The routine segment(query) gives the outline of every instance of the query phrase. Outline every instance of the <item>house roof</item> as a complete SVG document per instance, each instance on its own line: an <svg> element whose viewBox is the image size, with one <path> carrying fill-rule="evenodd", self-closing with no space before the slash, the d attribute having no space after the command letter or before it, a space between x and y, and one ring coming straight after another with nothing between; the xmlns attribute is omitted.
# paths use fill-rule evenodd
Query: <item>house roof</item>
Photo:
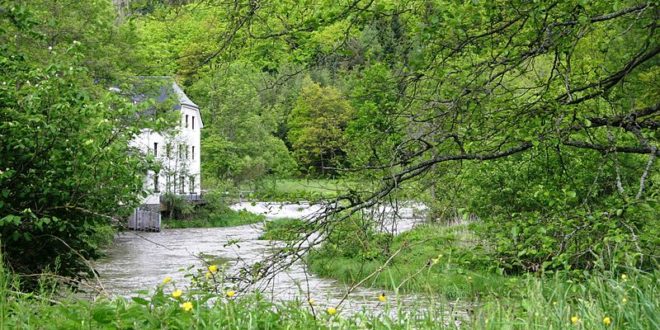
<svg viewBox="0 0 660 330"><path fill-rule="evenodd" d="M178 101L173 107L174 110L180 110L182 105L184 105L199 110L199 106L190 99L172 77L168 76L138 76L136 81L133 82L134 88L131 98L134 103L140 103L150 99L152 99L159 103L165 102L172 94L173 91ZM153 83L147 84L148 89L141 92L138 92L136 86L144 84L137 82L140 81L150 81ZM142 115L154 115L156 110L153 107L142 112ZM118 87L111 87L110 90L116 92L122 92ZM203 127L200 111L200 122ZM171 81L171 88L168 86ZM163 81L163 83L159 83L158 81ZM157 83L153 84L154 80Z"/></svg>
<svg viewBox="0 0 660 330"><path fill-rule="evenodd" d="M198 105L188 98L188 97L176 82L172 82L172 87L174 91L177 95L179 100L179 103L194 107L198 109L199 109Z"/></svg>

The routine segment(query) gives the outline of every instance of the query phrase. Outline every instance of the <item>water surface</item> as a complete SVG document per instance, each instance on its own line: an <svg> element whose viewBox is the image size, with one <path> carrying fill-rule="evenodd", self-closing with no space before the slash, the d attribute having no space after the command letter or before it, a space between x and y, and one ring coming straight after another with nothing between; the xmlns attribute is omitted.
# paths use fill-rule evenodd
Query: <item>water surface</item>
<svg viewBox="0 0 660 330"><path fill-rule="evenodd" d="M214 228L166 229L157 233L135 232L125 232L118 235L113 245L107 252L107 256L99 260L96 265L101 280L106 291L114 295L131 296L138 290L155 287L167 276L171 276L181 287L188 283L181 270L192 266L199 269L205 266L199 254L221 260L227 260L230 268L251 264L269 258L269 252L283 243L257 239L262 232L263 224ZM343 299L348 287L334 280L317 277L306 272L303 263L297 262L275 276L271 282L259 286L267 296L274 300L295 300L306 301L310 298L317 302L319 308L336 305ZM396 298L393 293L371 288L359 287L354 290L341 306L341 310L352 312L363 310L378 313L385 311L385 305L377 300L378 295L384 292L390 305L417 306L439 303L431 298L420 295L400 295ZM303 204L259 203L234 204L233 209L247 209L252 212L265 214L269 219L284 218L308 218L320 210L320 206ZM396 220L399 230L412 228L419 220L414 218L400 218Z"/></svg>

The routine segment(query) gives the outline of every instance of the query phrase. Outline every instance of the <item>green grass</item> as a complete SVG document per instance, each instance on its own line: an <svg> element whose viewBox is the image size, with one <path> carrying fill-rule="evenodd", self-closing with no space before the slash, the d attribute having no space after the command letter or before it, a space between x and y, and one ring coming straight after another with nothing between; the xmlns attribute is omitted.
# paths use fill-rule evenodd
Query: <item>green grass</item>
<svg viewBox="0 0 660 330"><path fill-rule="evenodd" d="M512 292L506 297L484 297L485 303L476 311L474 324L476 328L494 329L660 329L660 297L658 272L647 273L631 270L626 280L610 272L588 274L585 279L579 281L566 278L560 274L550 277L527 277L516 292ZM612 324L606 325L604 321L607 316Z"/></svg>
<svg viewBox="0 0 660 330"><path fill-rule="evenodd" d="M193 286L172 282L164 284L130 299L118 298L111 300L102 298L93 300L78 299L71 295L61 296L61 290L48 290L46 285L36 293L21 293L16 291L17 279L0 266L0 329L261 329L455 329L453 316L446 314L447 309L422 308L404 311L384 303L383 309L393 308L398 318L392 319L387 313L367 315L360 313L350 315L340 307L333 317L326 312L327 305L322 301L313 309L299 301L273 303L261 296L239 292L232 298L227 298L223 283L216 287L216 278L207 279L202 275L206 270L199 270L200 276L192 276ZM607 272L591 276L580 282L569 280L559 275L547 278L526 277L518 286L517 291L503 296L484 296L473 305L473 311L462 319L461 329L656 329L660 327L658 280L658 272L646 273L631 270L624 278ZM170 293L176 288L184 291L180 297L174 298ZM184 303L190 303L190 311L184 310ZM606 317L612 322L609 326L602 322Z"/></svg>
<svg viewBox="0 0 660 330"><path fill-rule="evenodd" d="M212 213L202 218L195 218L187 220L164 219L162 222L162 227L167 229L180 228L196 228L219 227L227 227L244 225L262 222L265 220L265 216L252 213L243 210L239 211L228 209L220 213Z"/></svg>
<svg viewBox="0 0 660 330"><path fill-rule="evenodd" d="M347 284L355 283L369 275L375 273L365 284L369 286L404 292L421 292L436 295L441 295L449 299L462 298L471 298L488 293L502 294L516 286L519 279L515 277L505 277L489 269L489 260L482 247L475 243L476 238L466 226L453 226L425 225L393 237L387 252L382 251L380 246L361 253L347 252L349 241L328 243L320 249L311 253L307 260L311 271L318 275L339 280ZM376 272L390 256L396 254L380 273ZM387 240L381 237L381 241Z"/></svg>
<svg viewBox="0 0 660 330"><path fill-rule="evenodd" d="M324 199L332 198L344 193L350 188L354 188L360 185L358 183L345 180L321 179L266 179L258 190L254 192L254 198L262 200L277 201L287 201L308 200L312 201Z"/></svg>
<svg viewBox="0 0 660 330"><path fill-rule="evenodd" d="M306 227L305 222L299 219L290 219L287 218L283 219L279 219L266 222L264 228L264 233L258 238L262 240L269 240L292 241L300 238L300 235L305 232Z"/></svg>

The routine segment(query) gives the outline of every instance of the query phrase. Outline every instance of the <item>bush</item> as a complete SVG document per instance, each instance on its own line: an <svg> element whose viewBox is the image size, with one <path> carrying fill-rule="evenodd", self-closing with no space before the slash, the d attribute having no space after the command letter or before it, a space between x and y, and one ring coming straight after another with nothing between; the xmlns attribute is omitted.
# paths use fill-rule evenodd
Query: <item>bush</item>
<svg viewBox="0 0 660 330"><path fill-rule="evenodd" d="M390 252L389 247L393 235L377 232L374 228L374 224L372 220L364 219L358 216L355 216L334 224L330 233L321 248L313 253L337 257L353 258L365 261L372 260L388 256Z"/></svg>
<svg viewBox="0 0 660 330"><path fill-rule="evenodd" d="M658 187L649 180L646 194L639 199L635 197L639 184L640 170L638 165L648 159L638 155L618 155L616 159L603 159L594 153L582 151L564 150L560 153L550 146L546 151L542 145L536 151L541 154L527 154L508 159L466 167L462 177L468 188L463 198L468 202L469 211L476 213L483 221L483 226L478 226L478 233L492 244L500 266L507 272L584 269L607 269L628 265L648 269L657 267L658 225ZM621 182L621 188L617 187L617 181Z"/></svg>

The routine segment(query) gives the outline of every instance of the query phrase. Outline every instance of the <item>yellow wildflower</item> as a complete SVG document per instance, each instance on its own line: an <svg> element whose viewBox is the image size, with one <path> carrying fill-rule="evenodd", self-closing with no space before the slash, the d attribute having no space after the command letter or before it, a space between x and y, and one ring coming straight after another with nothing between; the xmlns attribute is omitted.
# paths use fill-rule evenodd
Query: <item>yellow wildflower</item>
<svg viewBox="0 0 660 330"><path fill-rule="evenodd" d="M330 315L334 315L338 312L337 311L334 307L331 307L327 308L326 312Z"/></svg>
<svg viewBox="0 0 660 330"><path fill-rule="evenodd" d="M580 320L580 318L576 315L575 315L571 317L570 320L572 324L577 324Z"/></svg>
<svg viewBox="0 0 660 330"><path fill-rule="evenodd" d="M181 308L186 312L188 312L192 310L193 308L193 304L190 302L183 302L185 303L181 304Z"/></svg>
<svg viewBox="0 0 660 330"><path fill-rule="evenodd" d="M213 274L215 274L218 270L218 269L217 265L212 265L208 267L209 272Z"/></svg>
<svg viewBox="0 0 660 330"><path fill-rule="evenodd" d="M308 301L309 305L315 305L315 300L310 298Z"/></svg>
<svg viewBox="0 0 660 330"><path fill-rule="evenodd" d="M166 284L172 281L172 278L169 276L165 277L163 280L163 284Z"/></svg>
<svg viewBox="0 0 660 330"><path fill-rule="evenodd" d="M237 293L233 290L230 290L226 292L226 296L230 298L234 297L236 294Z"/></svg>
<svg viewBox="0 0 660 330"><path fill-rule="evenodd" d="M381 302L386 302L387 299L384 293L382 293L378 296L378 300Z"/></svg>
<svg viewBox="0 0 660 330"><path fill-rule="evenodd" d="M607 316L603 318L603 323L605 326L609 326L610 325L612 321L610 317L608 316Z"/></svg>
<svg viewBox="0 0 660 330"><path fill-rule="evenodd" d="M182 290L178 289L173 292L172 293L172 297L176 299L177 299L182 296L183 293Z"/></svg>

